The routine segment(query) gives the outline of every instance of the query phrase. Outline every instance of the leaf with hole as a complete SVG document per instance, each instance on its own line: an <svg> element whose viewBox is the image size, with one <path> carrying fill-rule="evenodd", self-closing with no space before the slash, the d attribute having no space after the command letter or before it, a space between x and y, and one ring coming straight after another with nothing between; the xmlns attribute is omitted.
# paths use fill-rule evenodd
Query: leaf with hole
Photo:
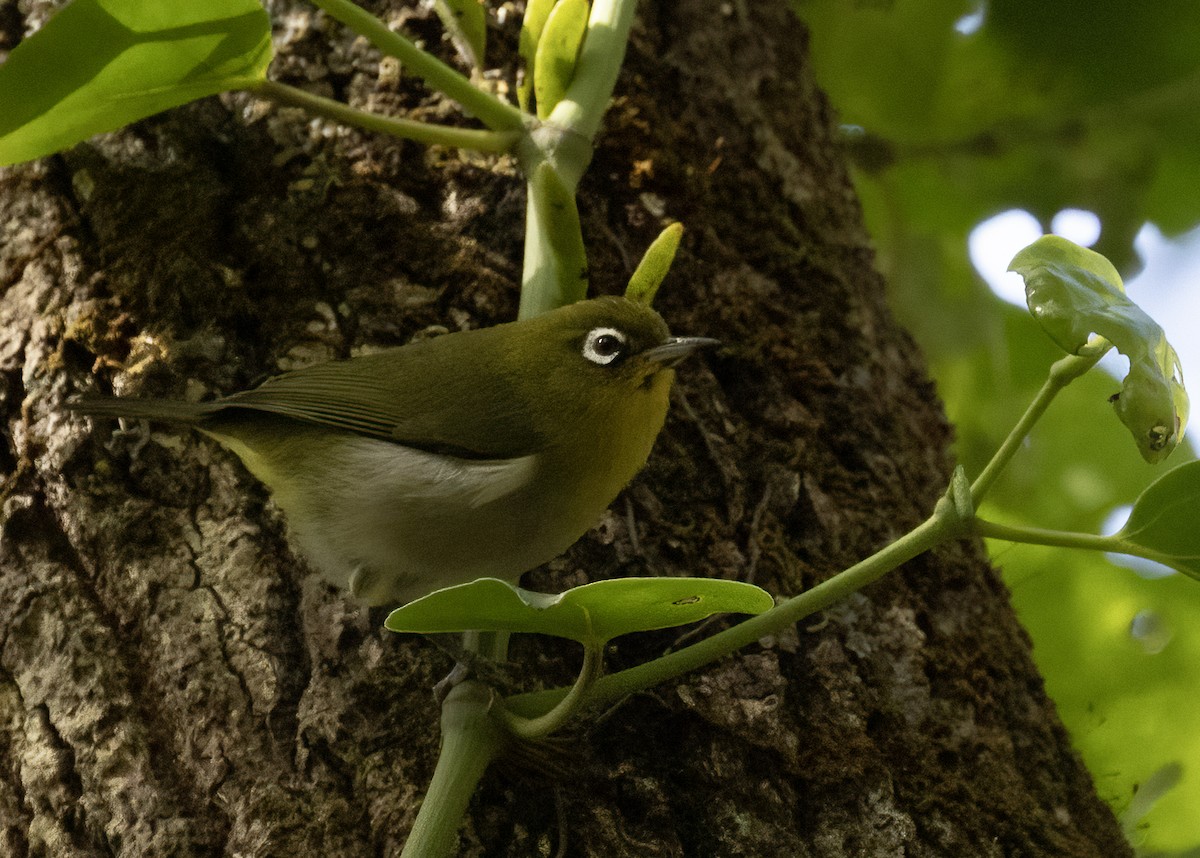
<svg viewBox="0 0 1200 858"><path fill-rule="evenodd" d="M774 606L771 595L751 584L717 579L671 578L629 578L598 581L555 595L530 592L496 579L485 579L440 590L392 611L384 625L392 631L430 634L473 630L542 633L596 646L623 634L668 628L698 621L718 613L760 614Z"/></svg>

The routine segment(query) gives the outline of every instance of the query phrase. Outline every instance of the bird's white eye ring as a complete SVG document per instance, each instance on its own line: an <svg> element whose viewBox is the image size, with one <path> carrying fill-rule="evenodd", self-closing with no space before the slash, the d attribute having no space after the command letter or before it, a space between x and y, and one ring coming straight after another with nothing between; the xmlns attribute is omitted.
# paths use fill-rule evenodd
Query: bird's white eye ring
<svg viewBox="0 0 1200 858"><path fill-rule="evenodd" d="M600 327L590 330L584 340L581 352L584 358L598 365L609 365L625 355L627 344L627 338L625 334L617 329L606 327Z"/></svg>

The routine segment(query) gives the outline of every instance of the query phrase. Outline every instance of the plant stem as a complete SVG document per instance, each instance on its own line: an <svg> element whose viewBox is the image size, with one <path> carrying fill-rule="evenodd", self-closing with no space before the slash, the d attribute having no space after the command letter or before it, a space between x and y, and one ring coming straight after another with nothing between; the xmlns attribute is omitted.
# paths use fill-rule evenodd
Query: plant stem
<svg viewBox="0 0 1200 858"><path fill-rule="evenodd" d="M636 0L593 0L584 40L569 88L544 123L534 128L518 150L518 160L527 179L528 195L520 318L525 319L583 297L587 287L586 258L573 199L567 212L554 198L557 190L571 196L592 155L591 145L611 97L626 50L629 32L633 21Z"/></svg>
<svg viewBox="0 0 1200 858"><path fill-rule="evenodd" d="M585 298L588 281L586 250L583 243L580 220L573 193L549 161L542 161L532 170L527 186L526 235L519 319L525 319Z"/></svg>
<svg viewBox="0 0 1200 858"><path fill-rule="evenodd" d="M1012 542L1103 551L1118 551L1122 541L1113 537L1076 532L1052 530L1000 524L976 517L972 530L981 537L1000 539Z"/></svg>
<svg viewBox="0 0 1200 858"><path fill-rule="evenodd" d="M476 117L491 129L499 131L520 131L533 121L532 117L515 107L478 88L465 76L416 46L406 38L388 28L383 22L349 0L313 0L314 4L365 37L384 53L397 58L413 73L420 77L431 87L458 102L467 112Z"/></svg>
<svg viewBox="0 0 1200 858"><path fill-rule="evenodd" d="M512 151L520 137L519 132L466 129L432 124L410 120L391 118L353 108L341 102L313 94L299 88L270 80L265 80L248 87L248 91L257 96L278 103L298 107L345 125L350 125L428 144L436 144L484 152L500 153Z"/></svg>
<svg viewBox="0 0 1200 858"><path fill-rule="evenodd" d="M1020 543L1128 554L1168 565L1177 559L1145 547L1131 543L1117 536L1104 536L1086 533L1007 525L976 518L971 529L978 536Z"/></svg>
<svg viewBox="0 0 1200 858"><path fill-rule="evenodd" d="M1039 420L1058 393L1070 383L1093 367L1108 349L1099 349L1097 353L1084 356L1069 355L1052 364L1045 383L1000 447L971 486L973 504L978 507L982 499L1004 468L1016 453L1035 424Z"/></svg>
<svg viewBox="0 0 1200 858"><path fill-rule="evenodd" d="M562 100L555 106L547 120L548 124L573 131L590 141L594 139L614 88L623 60L634 15L636 0L593 0L585 38L576 66L573 78Z"/></svg>
<svg viewBox="0 0 1200 858"><path fill-rule="evenodd" d="M435 771L410 834L401 853L401 858L449 858L457 853L458 829L475 788L490 763L504 747L505 735L488 711L493 698L490 688L476 681L468 680L457 685L451 690L443 704L441 721L442 731L441 749Z"/></svg>
<svg viewBox="0 0 1200 858"><path fill-rule="evenodd" d="M943 498L932 516L907 534L866 559L822 583L784 602L768 612L748 619L734 627L690 646L647 663L598 679L586 700L587 705L606 705L630 694L663 682L712 662L823 609L880 578L903 563L939 544L968 532L969 522L961 518L949 498ZM513 712L531 716L547 711L566 695L563 688L519 695L504 700L504 705Z"/></svg>
<svg viewBox="0 0 1200 858"><path fill-rule="evenodd" d="M551 710L538 717L527 718L514 714L501 703L495 711L496 718L514 735L523 740L535 740L550 735L568 721L583 705L589 692L599 676L603 661L603 643L585 644L583 663L577 680L566 694Z"/></svg>

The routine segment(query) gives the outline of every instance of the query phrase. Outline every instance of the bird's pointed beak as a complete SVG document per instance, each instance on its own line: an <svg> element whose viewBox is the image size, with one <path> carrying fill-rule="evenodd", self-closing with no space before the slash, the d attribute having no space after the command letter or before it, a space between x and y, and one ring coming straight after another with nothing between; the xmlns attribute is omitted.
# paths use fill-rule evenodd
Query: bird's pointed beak
<svg viewBox="0 0 1200 858"><path fill-rule="evenodd" d="M654 347L644 352L643 357L650 361L658 363L666 369L674 366L697 350L703 348L713 347L720 344L719 340L703 337L673 337Z"/></svg>

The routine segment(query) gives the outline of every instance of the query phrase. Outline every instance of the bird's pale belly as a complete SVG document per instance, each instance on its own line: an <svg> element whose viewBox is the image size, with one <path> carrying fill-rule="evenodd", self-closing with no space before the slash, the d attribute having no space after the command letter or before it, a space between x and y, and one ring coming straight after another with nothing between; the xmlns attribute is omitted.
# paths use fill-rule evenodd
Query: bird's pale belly
<svg viewBox="0 0 1200 858"><path fill-rule="evenodd" d="M562 553L590 527L633 473L608 477L620 481L614 489L568 472L550 456L532 455L512 460L480 461L443 456L364 437L342 435L337 438L338 452L309 459L327 464L306 475L301 484L280 484L268 462L247 464L270 487L287 518L293 538L316 570L333 585L350 588L352 595L368 604L402 604L436 589L484 577L495 577L516 582L520 575Z"/></svg>

